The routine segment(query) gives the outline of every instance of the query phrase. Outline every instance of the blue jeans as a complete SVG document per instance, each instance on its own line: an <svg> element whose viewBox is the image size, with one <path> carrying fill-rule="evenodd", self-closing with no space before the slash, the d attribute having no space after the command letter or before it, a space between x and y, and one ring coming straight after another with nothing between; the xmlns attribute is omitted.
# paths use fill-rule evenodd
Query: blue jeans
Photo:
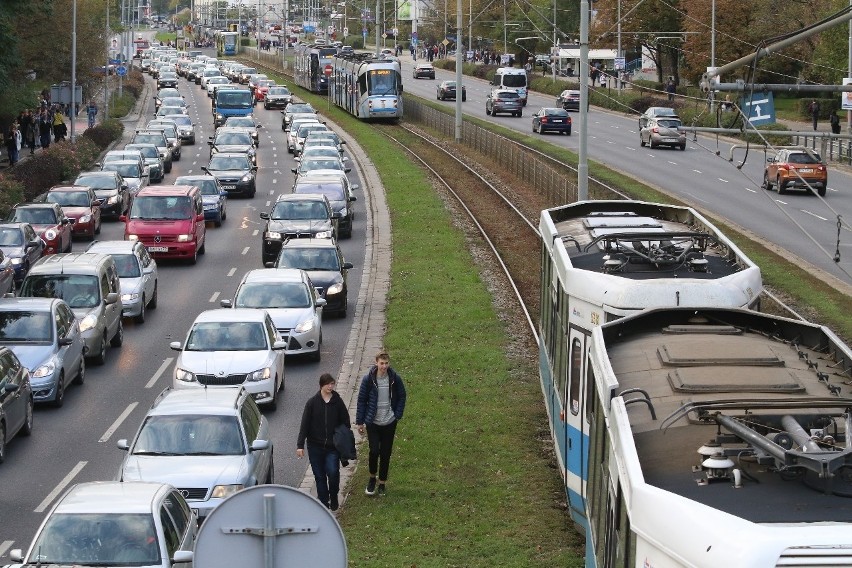
<svg viewBox="0 0 852 568"><path fill-rule="evenodd" d="M315 480L318 499L328 507L331 494L337 496L339 491L340 477L340 466L339 453L334 449L326 449L322 447L312 445L308 441L307 448L309 460Z"/></svg>

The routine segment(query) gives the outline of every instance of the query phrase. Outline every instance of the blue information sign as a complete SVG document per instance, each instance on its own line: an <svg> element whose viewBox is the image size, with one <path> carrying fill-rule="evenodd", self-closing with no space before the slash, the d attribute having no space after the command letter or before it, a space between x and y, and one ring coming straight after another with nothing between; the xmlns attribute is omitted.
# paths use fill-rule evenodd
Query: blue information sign
<svg viewBox="0 0 852 568"><path fill-rule="evenodd" d="M771 92L765 93L754 93L743 97L740 102L741 108L752 126L758 126L764 124L772 124L776 122L774 107L774 98Z"/></svg>
<svg viewBox="0 0 852 568"><path fill-rule="evenodd" d="M121 65L116 68L116 74L120 76L125 76L127 73L127 69L125 66Z"/></svg>

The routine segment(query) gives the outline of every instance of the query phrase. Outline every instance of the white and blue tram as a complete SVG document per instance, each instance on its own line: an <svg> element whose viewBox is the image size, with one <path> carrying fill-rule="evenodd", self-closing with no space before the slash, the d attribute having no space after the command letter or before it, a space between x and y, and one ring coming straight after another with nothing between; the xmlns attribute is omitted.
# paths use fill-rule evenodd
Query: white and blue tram
<svg viewBox="0 0 852 568"><path fill-rule="evenodd" d="M634 201L586 201L545 210L541 214L539 230L542 240L541 310L539 328L540 378L556 455L565 484L570 514L580 530L587 532L586 487L588 476L589 424L581 410L581 385L588 370L585 361L592 330L600 325L650 307L684 306L757 308L763 287L759 268L713 225L692 208Z"/></svg>
<svg viewBox="0 0 852 568"><path fill-rule="evenodd" d="M324 94L328 93L328 76L325 69L331 70L332 58L337 53L337 48L324 45L302 44L296 46L293 73L295 83L315 93Z"/></svg>
<svg viewBox="0 0 852 568"><path fill-rule="evenodd" d="M376 58L370 54L350 54L333 57L333 70L330 85L330 97L334 104L361 119L400 119L403 115L402 81L400 64L397 60Z"/></svg>
<svg viewBox="0 0 852 568"><path fill-rule="evenodd" d="M578 383L577 410L589 427L588 479L582 491L587 504L586 566L603 567L707 568L852 567L852 350L825 327L741 308L652 308L593 329L589 350L579 355L587 370Z"/></svg>

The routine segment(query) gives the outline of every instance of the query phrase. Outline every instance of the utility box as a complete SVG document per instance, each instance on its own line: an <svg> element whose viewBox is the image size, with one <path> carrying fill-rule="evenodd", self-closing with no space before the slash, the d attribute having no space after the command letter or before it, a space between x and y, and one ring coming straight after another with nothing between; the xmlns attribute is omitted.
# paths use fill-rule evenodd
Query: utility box
<svg viewBox="0 0 852 568"><path fill-rule="evenodd" d="M71 104L71 84L68 82L61 82L63 83L51 85L50 97L52 103L67 104ZM75 88L74 103L82 104L83 98L81 85L76 85Z"/></svg>

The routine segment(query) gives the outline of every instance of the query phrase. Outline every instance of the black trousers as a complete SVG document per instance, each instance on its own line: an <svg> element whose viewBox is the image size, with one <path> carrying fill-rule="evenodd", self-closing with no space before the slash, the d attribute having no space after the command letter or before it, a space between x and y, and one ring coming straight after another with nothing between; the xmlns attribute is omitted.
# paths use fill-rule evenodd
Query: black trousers
<svg viewBox="0 0 852 568"><path fill-rule="evenodd" d="M382 426L371 424L366 425L369 447L369 472L371 476L376 476L377 472L379 481L383 482L387 480L389 465L397 423L396 419L394 422L388 425Z"/></svg>

